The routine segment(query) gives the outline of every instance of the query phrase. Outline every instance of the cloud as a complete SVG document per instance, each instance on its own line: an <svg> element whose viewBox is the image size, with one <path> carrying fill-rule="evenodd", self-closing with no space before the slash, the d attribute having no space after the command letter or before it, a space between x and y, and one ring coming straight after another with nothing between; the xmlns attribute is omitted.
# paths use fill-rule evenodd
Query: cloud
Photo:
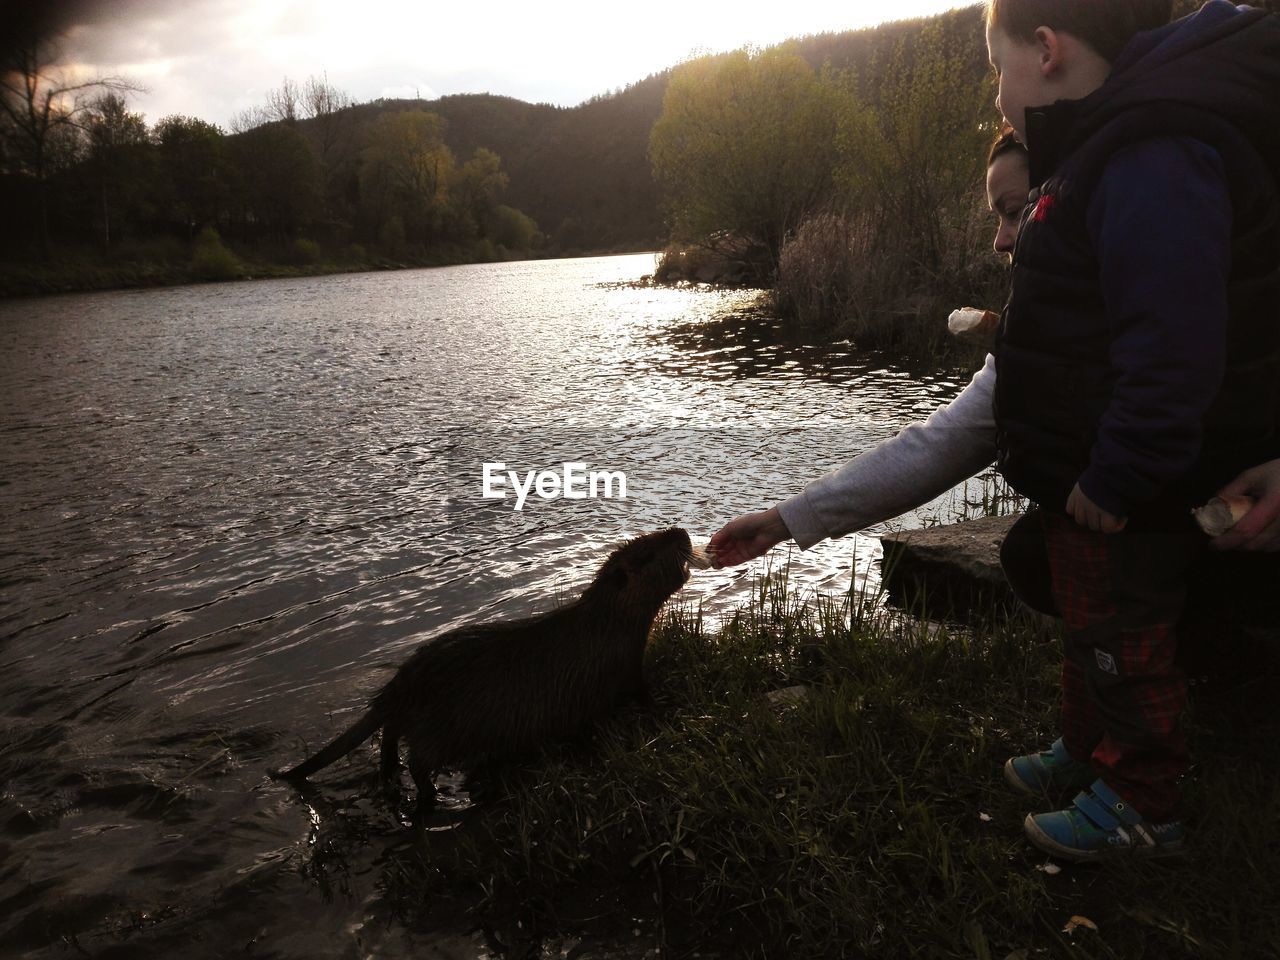
<svg viewBox="0 0 1280 960"><path fill-rule="evenodd" d="M358 100L416 91L425 99L458 92L488 92L569 106L674 65L696 48L710 51L777 42L789 36L852 27L884 17L884 3L831 4L822 0L794 0L785 6L745 0L731 10L719 4L690 4L682 0L653 0L620 20L615 9L579 0L534 4L521 0L490 0L485 4L427 4L417 0L275 0L116 0L110 3L43 0L63 30L63 61L87 72L125 76L149 88L132 101L152 122L169 113L191 114L225 126L239 110L260 104L286 75L300 82L310 75L327 74L329 81ZM952 5L945 0L904 0L891 9L894 16L916 15Z"/></svg>

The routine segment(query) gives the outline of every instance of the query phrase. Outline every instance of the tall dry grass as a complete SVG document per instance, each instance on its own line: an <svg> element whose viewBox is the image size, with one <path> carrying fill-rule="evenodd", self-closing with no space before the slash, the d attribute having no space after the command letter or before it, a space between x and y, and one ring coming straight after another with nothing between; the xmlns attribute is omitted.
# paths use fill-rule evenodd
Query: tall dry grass
<svg viewBox="0 0 1280 960"><path fill-rule="evenodd" d="M828 209L805 221L783 248L774 290L777 310L804 334L829 339L851 339L860 347L901 351L925 358L967 357L973 349L948 338L945 318L954 308L971 305L998 310L1007 294L1007 266L984 243L983 232L989 229L990 213L976 203L946 231L957 254L928 269L922 269L911 228L887 226L879 210L864 210L847 213Z"/></svg>

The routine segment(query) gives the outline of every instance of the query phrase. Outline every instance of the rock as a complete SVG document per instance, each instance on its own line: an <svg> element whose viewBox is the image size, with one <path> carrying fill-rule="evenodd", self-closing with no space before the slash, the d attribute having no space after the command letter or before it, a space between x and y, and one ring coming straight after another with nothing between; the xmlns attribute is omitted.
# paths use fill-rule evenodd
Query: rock
<svg viewBox="0 0 1280 960"><path fill-rule="evenodd" d="M767 693L766 697L775 707L793 705L799 703L807 698L810 689L805 685L796 685L773 690Z"/></svg>
<svg viewBox="0 0 1280 960"><path fill-rule="evenodd" d="M988 517L954 524L917 529L883 535L882 581L891 601L913 612L926 613L930 617L966 620L990 607L1017 603L1000 566L999 551L1006 533L1020 515Z"/></svg>

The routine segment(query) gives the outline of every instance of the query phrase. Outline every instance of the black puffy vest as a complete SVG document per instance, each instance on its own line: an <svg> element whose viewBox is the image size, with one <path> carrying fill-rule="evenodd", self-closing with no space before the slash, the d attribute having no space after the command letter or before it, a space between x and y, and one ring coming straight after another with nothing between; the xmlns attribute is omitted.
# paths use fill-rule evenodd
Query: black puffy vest
<svg viewBox="0 0 1280 960"><path fill-rule="evenodd" d="M1225 380L1205 419L1203 449L1191 470L1154 501L1135 506L1130 521L1163 525L1179 520L1242 470L1280 455L1280 17L1245 12L1176 59L1151 66L1143 59L1092 97L1027 112L1027 136L1033 185L1014 256L1011 292L997 336L995 409L1000 469L1014 490L1052 511L1062 512L1071 489L1087 467L1098 424L1110 401L1115 376L1107 361L1110 336L1097 263L1086 224L1086 211L1108 158L1128 144L1168 135L1192 137L1213 147L1222 158L1232 201L1233 225ZM1037 201L1052 194L1052 216L1036 218Z"/></svg>

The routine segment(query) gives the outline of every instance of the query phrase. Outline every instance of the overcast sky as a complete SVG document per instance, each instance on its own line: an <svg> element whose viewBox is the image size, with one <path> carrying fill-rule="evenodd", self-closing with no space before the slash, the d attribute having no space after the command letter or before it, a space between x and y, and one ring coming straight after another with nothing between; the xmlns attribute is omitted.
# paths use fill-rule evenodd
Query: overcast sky
<svg viewBox="0 0 1280 960"><path fill-rule="evenodd" d="M661 71L693 54L775 43L788 38L934 13L963 4L950 0L897 0L893 3L821 0L721 3L657 0L633 4L575 0L434 0L104 0L73 4L61 45L64 61L104 74L123 74L149 89L132 97L132 106L153 122L173 112L196 116L223 126L240 110L262 104L266 91L279 86L285 74L299 82L321 73L357 100L483 92L507 95L528 101L572 105Z"/></svg>

